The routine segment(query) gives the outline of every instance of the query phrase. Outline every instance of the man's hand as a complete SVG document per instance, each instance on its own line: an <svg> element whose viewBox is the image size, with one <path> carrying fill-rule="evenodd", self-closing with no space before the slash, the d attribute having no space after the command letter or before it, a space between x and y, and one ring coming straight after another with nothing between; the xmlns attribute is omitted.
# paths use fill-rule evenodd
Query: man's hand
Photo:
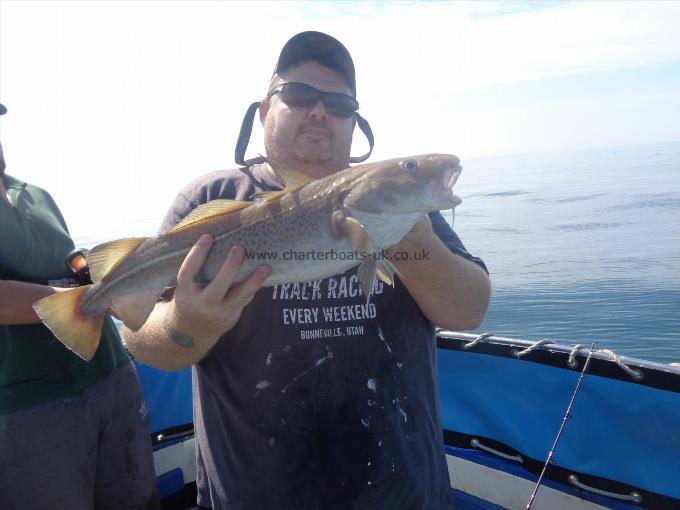
<svg viewBox="0 0 680 510"><path fill-rule="evenodd" d="M200 361L218 341L221 336L236 324L243 309L253 298L271 272L271 268L262 266L246 279L230 289L243 260L244 250L240 247L232 248L227 258L215 277L207 286L195 283L195 277L205 262L213 243L212 236L203 235L191 249L179 270L174 298L171 302L158 304L145 324L139 331L133 332L125 328L124 335L128 346L135 357L148 364L166 370L178 370Z"/></svg>
<svg viewBox="0 0 680 510"><path fill-rule="evenodd" d="M203 341L214 345L221 335L232 328L238 320L243 309L253 298L271 272L270 268L266 266L260 267L247 279L230 289L244 256L244 248L236 246L231 249L227 258L214 279L206 287L195 283L195 277L205 262L213 243L212 237L204 234L190 251L179 270L175 295L167 314L164 326L173 341L188 348L196 341Z"/></svg>

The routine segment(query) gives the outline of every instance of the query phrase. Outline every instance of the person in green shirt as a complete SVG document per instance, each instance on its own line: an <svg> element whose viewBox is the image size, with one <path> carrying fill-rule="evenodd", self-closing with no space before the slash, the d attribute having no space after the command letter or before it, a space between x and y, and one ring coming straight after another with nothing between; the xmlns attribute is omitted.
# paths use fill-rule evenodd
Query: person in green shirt
<svg viewBox="0 0 680 510"><path fill-rule="evenodd" d="M149 432L149 419L136 372L111 318L106 319L99 348L91 362L84 361L64 347L40 321L31 306L36 300L63 290L55 284L71 276L64 259L74 248L64 220L52 197L42 189L5 174L5 160L0 143L0 506L4 510L38 508L79 510L102 509L118 510L155 508L159 506ZM6 108L0 104L0 116L7 112Z"/></svg>

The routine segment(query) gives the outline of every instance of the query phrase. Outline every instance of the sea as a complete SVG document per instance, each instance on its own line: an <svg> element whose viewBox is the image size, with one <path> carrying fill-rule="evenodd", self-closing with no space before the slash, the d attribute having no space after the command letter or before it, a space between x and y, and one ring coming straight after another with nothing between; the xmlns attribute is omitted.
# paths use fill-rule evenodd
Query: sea
<svg viewBox="0 0 680 510"><path fill-rule="evenodd" d="M489 269L493 288L492 301L485 320L477 332L491 332L500 336L533 340L550 339L569 344L587 344L598 339L598 348L612 350L621 355L665 363L680 363L680 142L570 152L523 154L463 160L463 173L454 190L464 201L455 209L455 221L450 211L444 213L469 251L483 259ZM91 232L75 240L77 246L91 246L104 239ZM128 235L139 234L137 222Z"/></svg>

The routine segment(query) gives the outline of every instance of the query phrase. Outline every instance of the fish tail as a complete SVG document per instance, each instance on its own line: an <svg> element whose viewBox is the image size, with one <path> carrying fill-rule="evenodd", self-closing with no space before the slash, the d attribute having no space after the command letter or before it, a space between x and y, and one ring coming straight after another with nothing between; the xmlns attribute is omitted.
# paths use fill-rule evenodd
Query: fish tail
<svg viewBox="0 0 680 510"><path fill-rule="evenodd" d="M82 316L77 310L84 295L92 285L88 285L57 293L42 299L33 304L34 309L41 320L62 343L84 360L89 361L94 355L99 345L104 317L104 312L90 316Z"/></svg>

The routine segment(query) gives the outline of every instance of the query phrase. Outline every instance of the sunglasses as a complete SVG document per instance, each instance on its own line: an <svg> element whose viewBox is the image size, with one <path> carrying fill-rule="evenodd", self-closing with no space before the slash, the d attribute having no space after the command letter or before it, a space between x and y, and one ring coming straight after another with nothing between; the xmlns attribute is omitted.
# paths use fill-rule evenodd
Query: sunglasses
<svg viewBox="0 0 680 510"><path fill-rule="evenodd" d="M313 107L321 100L326 110L332 115L347 118L352 117L359 107L359 103L352 97L343 93L324 92L306 84L295 82L289 82L280 85L271 90L267 97L271 98L274 94L278 94L283 102L290 107Z"/></svg>

